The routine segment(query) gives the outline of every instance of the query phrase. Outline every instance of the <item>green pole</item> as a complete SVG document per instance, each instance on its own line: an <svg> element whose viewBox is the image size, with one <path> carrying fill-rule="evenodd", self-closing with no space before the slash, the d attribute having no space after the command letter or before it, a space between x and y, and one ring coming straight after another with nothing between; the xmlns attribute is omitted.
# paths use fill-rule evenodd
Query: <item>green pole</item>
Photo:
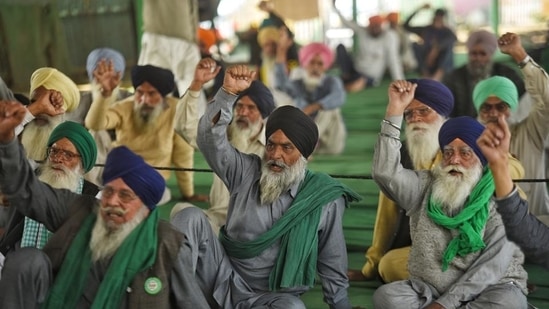
<svg viewBox="0 0 549 309"><path fill-rule="evenodd" d="M138 53L139 55L141 44L141 39L143 32L143 12L142 14L143 6L143 0L136 0L135 3L135 17L136 23L137 47Z"/></svg>
<svg viewBox="0 0 549 309"><path fill-rule="evenodd" d="M352 20L356 22L357 22L358 12L357 4L357 0L353 0L352 3ZM358 49L357 43L357 39L356 34L353 37L353 49L354 53L356 53Z"/></svg>
<svg viewBox="0 0 549 309"><path fill-rule="evenodd" d="M495 33L496 37L499 37L499 25L500 23L499 18L500 14L499 13L500 9L499 2L498 0L492 0L491 17L492 28L494 33Z"/></svg>

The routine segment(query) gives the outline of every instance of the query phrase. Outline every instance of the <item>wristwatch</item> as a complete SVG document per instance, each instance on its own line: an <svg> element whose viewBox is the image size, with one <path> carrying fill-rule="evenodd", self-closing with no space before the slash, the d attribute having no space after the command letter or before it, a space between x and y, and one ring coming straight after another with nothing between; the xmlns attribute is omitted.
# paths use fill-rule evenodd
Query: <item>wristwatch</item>
<svg viewBox="0 0 549 309"><path fill-rule="evenodd" d="M522 61L517 64L520 69L524 68L528 62L530 62L532 59L528 54Z"/></svg>

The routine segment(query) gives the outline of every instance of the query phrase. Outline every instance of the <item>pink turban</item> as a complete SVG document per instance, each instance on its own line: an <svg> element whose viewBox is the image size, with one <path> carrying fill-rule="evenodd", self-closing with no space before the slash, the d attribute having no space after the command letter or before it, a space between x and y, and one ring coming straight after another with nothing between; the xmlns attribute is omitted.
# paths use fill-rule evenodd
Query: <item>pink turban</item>
<svg viewBox="0 0 549 309"><path fill-rule="evenodd" d="M318 54L322 59L324 63L324 69L330 68L334 60L334 54L332 50L325 44L321 43L311 43L299 49L299 61L301 66L307 66L314 56Z"/></svg>

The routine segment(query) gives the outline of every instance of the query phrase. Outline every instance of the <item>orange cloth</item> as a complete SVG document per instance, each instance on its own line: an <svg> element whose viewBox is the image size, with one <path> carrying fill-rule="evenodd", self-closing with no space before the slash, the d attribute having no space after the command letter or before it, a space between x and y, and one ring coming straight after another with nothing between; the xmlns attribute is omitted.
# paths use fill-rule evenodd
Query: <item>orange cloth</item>
<svg viewBox="0 0 549 309"><path fill-rule="evenodd" d="M203 44L206 50L209 50L211 46L213 46L217 41L217 35L215 30L211 29L198 28L197 33L198 40Z"/></svg>
<svg viewBox="0 0 549 309"><path fill-rule="evenodd" d="M399 13L397 12L389 12L391 13L387 14L386 19L388 21L391 23L398 23L399 19Z"/></svg>
<svg viewBox="0 0 549 309"><path fill-rule="evenodd" d="M384 21L383 17L379 15L374 15L369 18L369 24L372 25L381 25Z"/></svg>

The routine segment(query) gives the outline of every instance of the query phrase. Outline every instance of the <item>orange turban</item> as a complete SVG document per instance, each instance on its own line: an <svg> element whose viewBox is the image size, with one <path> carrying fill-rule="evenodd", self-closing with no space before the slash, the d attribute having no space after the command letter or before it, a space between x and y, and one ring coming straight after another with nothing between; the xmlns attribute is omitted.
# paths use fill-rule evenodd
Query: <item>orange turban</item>
<svg viewBox="0 0 549 309"><path fill-rule="evenodd" d="M209 50L211 46L213 46L217 41L217 36L215 31L216 30L200 28L199 26L198 30L198 34L197 32L198 39L204 46L206 50Z"/></svg>
<svg viewBox="0 0 549 309"><path fill-rule="evenodd" d="M387 21L388 21L392 23L398 23L399 19L399 13L397 12L390 12L386 17Z"/></svg>
<svg viewBox="0 0 549 309"><path fill-rule="evenodd" d="M374 15L369 18L369 25L381 25L383 23L384 19L379 15Z"/></svg>

